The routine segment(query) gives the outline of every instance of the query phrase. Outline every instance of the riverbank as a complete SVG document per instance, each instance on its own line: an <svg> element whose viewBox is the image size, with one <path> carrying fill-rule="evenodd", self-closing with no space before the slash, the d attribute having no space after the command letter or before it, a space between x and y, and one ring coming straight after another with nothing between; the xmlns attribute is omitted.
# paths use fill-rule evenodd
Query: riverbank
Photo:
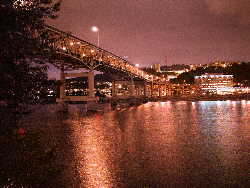
<svg viewBox="0 0 250 188"><path fill-rule="evenodd" d="M158 98L149 98L149 101L155 102L158 101L218 101L235 100L250 100L250 95L215 95L211 96L205 95L207 96L203 95L205 96L169 96Z"/></svg>
<svg viewBox="0 0 250 188"><path fill-rule="evenodd" d="M68 113L72 116L86 116L91 115L97 113L102 113L114 110L120 110L122 109L141 105L148 102L158 102L173 101L171 102L178 101L223 101L230 100L234 101L243 100L250 100L250 95L227 95L219 96L221 95L215 96L216 95L212 96L172 96L160 97L142 98L138 98L116 99L110 99L105 101L101 103L94 102L85 104L69 104L67 105L67 109Z"/></svg>

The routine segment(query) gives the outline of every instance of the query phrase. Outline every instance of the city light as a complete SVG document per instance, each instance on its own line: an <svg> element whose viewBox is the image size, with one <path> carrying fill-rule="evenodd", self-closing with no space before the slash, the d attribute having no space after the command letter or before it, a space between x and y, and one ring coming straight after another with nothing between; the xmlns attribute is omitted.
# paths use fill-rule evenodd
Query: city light
<svg viewBox="0 0 250 188"><path fill-rule="evenodd" d="M15 8L22 7L26 6L26 9L28 9L28 7L33 5L33 2L32 1L22 0L16 0L13 4L13 5Z"/></svg>
<svg viewBox="0 0 250 188"><path fill-rule="evenodd" d="M98 32L99 31L98 27L94 26L92 26L92 31L94 32Z"/></svg>

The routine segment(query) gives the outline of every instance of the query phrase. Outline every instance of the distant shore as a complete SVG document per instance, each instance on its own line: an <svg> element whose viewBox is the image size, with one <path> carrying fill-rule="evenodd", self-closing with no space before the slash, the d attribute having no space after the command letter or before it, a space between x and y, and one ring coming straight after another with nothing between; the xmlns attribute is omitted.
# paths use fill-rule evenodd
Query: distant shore
<svg viewBox="0 0 250 188"><path fill-rule="evenodd" d="M160 98L150 98L149 101L218 101L235 100L250 100L250 94L246 95L246 94L242 95L223 95L205 96L168 96Z"/></svg>
<svg viewBox="0 0 250 188"><path fill-rule="evenodd" d="M173 101L171 102L180 101L224 101L231 100L231 101L250 100L250 96L249 94L247 95L243 94L245 95L222 95L224 96L219 95L207 96L209 95L203 96L170 96L158 97L138 98L119 99L106 102L111 104L111 109L120 109L129 107L134 106L140 105L144 103L151 102L160 102Z"/></svg>

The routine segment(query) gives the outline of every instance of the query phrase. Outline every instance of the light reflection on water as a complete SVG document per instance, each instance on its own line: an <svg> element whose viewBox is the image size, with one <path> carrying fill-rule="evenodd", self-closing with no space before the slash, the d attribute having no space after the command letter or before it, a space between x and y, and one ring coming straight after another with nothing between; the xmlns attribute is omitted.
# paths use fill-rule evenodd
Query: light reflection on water
<svg viewBox="0 0 250 188"><path fill-rule="evenodd" d="M133 107L120 111L107 112L102 115L97 115L72 121L77 156L79 160L78 170L82 181L82 187L187 187L209 187L228 186L237 187L241 186L245 187L249 184L250 144L250 105L249 101L201 101L197 102L183 101L174 102L169 101L165 102L148 103L137 107Z"/></svg>

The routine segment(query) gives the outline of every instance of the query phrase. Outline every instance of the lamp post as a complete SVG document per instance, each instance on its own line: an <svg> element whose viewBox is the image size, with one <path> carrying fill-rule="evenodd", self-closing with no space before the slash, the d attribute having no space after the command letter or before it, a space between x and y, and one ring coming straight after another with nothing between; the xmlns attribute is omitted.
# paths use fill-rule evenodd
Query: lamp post
<svg viewBox="0 0 250 188"><path fill-rule="evenodd" d="M98 36L97 41L97 45L99 48L99 31L98 27L94 26L92 26L92 31L97 33L97 38Z"/></svg>

